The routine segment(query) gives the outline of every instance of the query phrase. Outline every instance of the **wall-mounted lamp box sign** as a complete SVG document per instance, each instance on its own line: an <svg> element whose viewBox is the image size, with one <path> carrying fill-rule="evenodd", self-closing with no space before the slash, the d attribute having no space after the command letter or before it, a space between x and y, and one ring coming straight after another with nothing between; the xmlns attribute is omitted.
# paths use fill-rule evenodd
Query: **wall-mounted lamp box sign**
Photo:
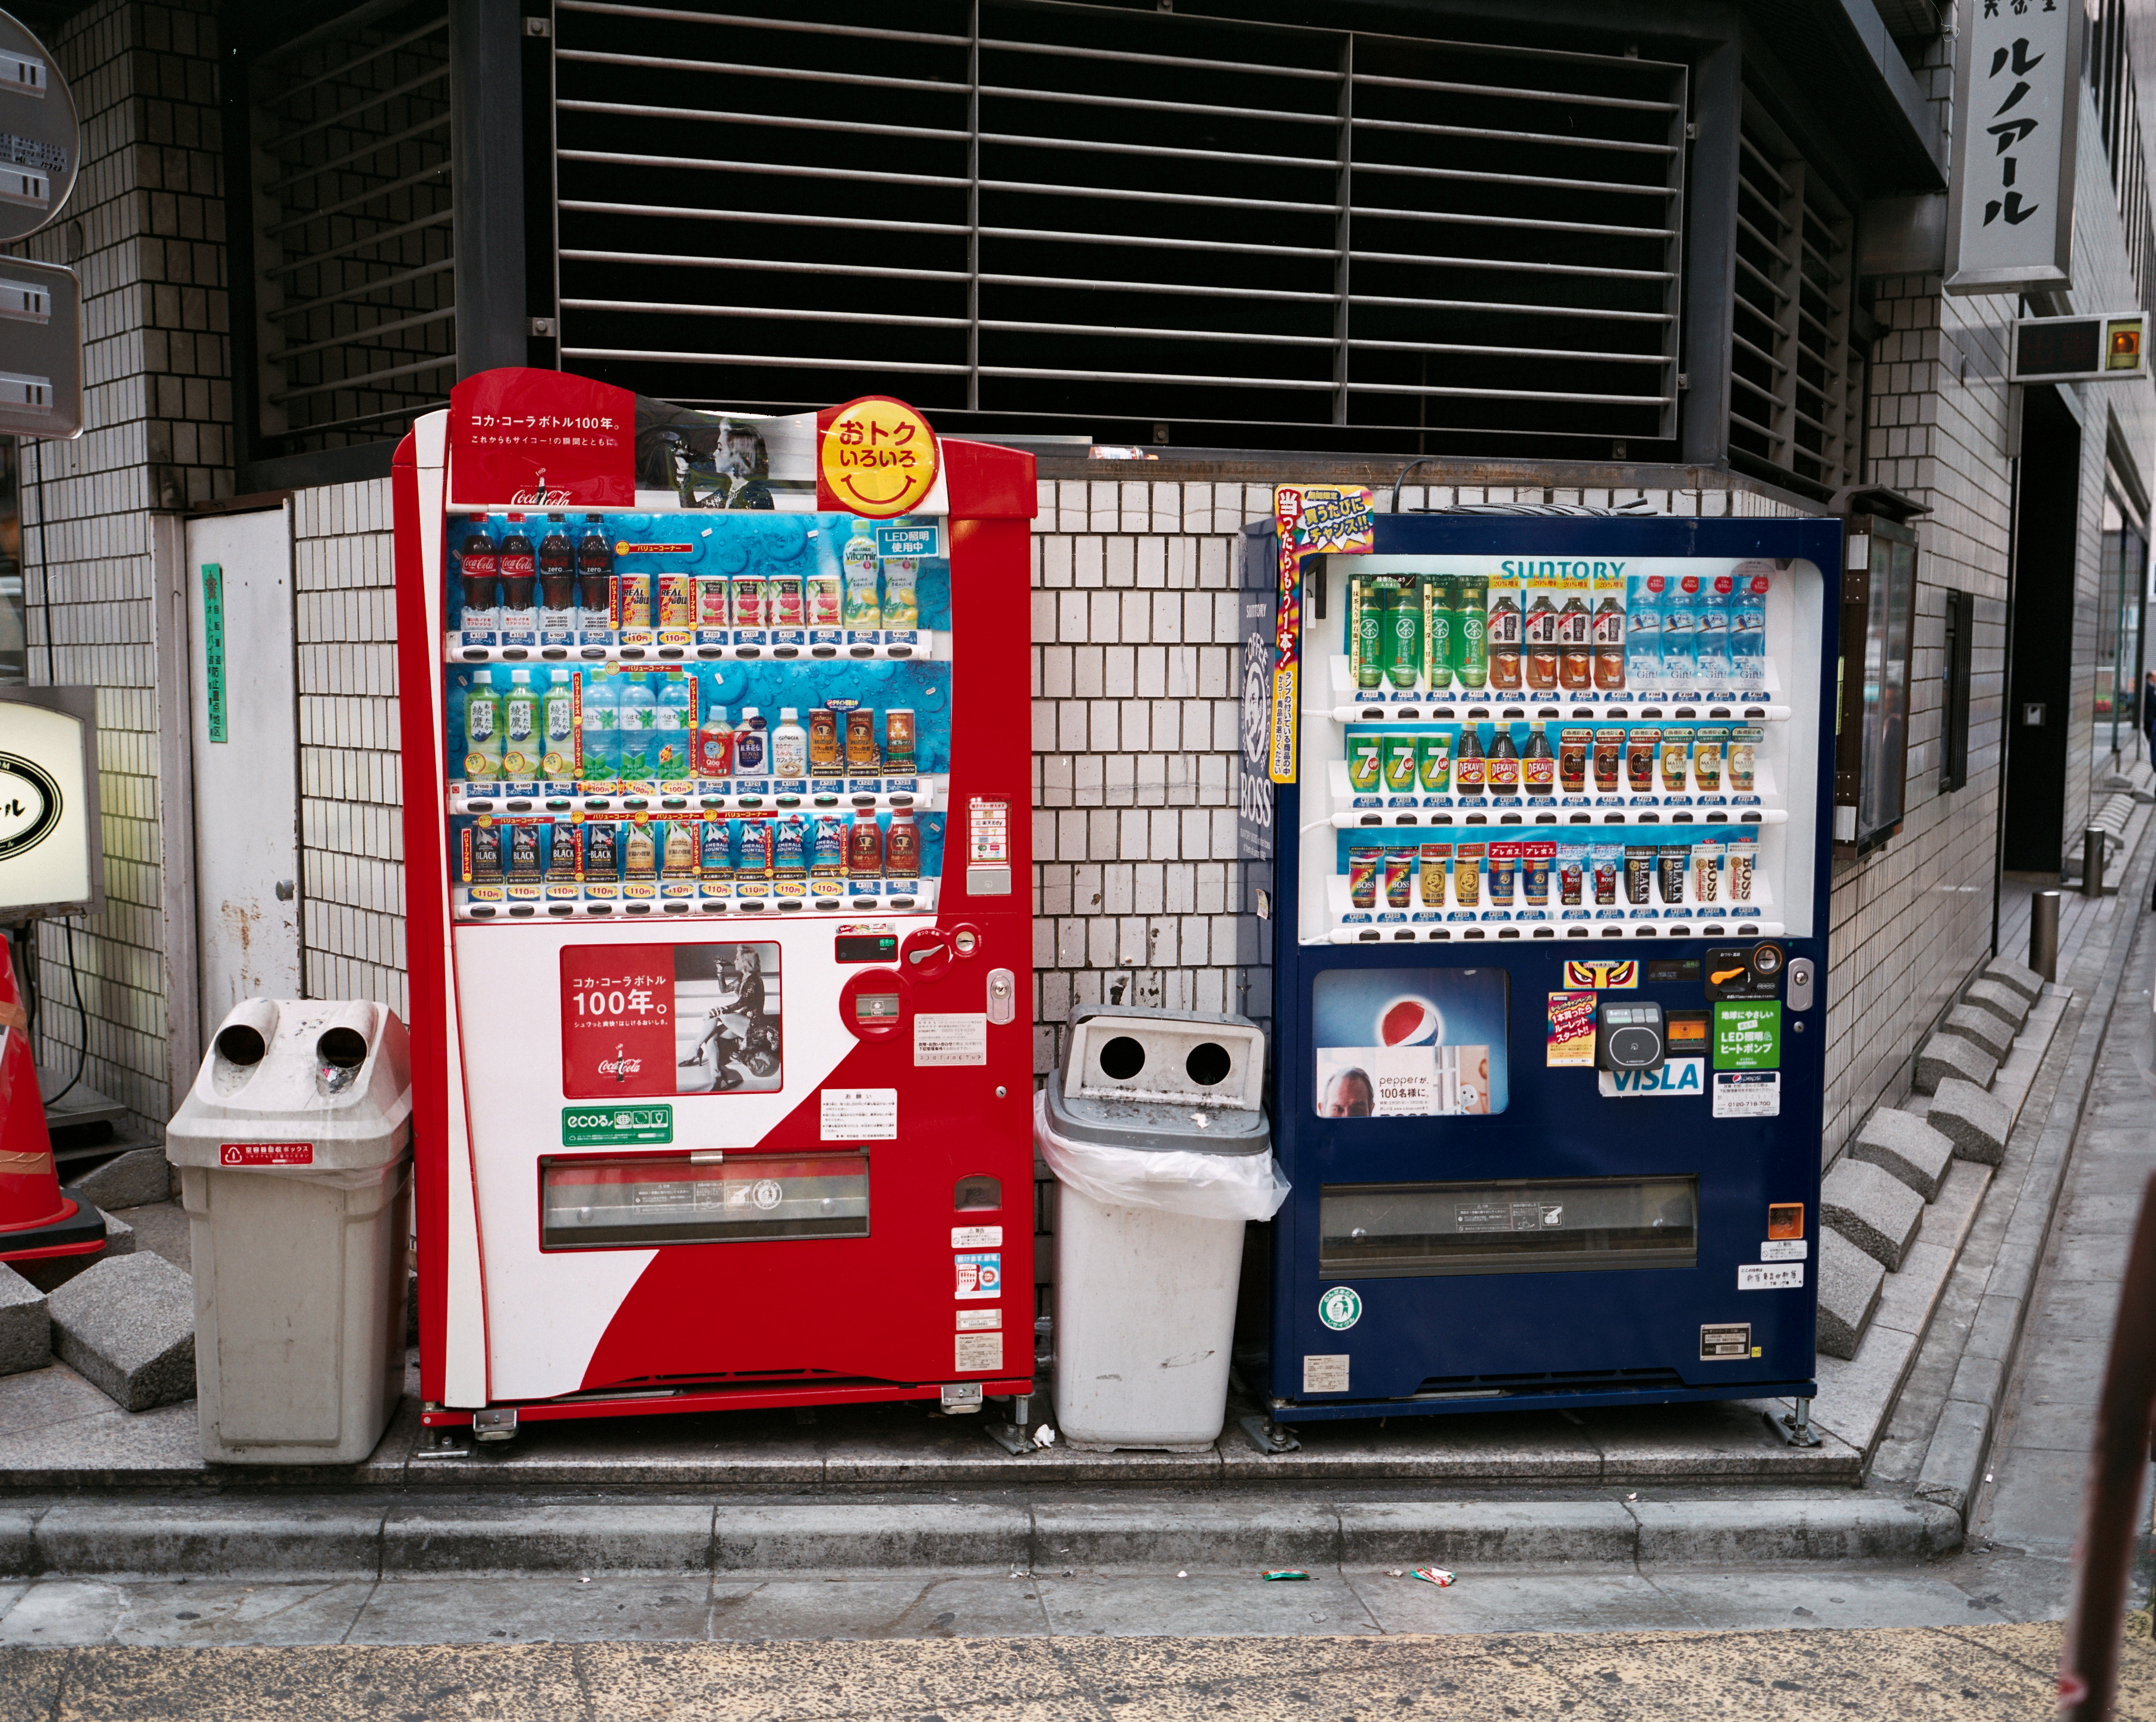
<svg viewBox="0 0 2156 1722"><path fill-rule="evenodd" d="M2111 382L2148 377L2148 315L2137 311L2079 316L2026 318L2014 322L2010 348L2010 381L2018 382Z"/></svg>
<svg viewBox="0 0 2156 1722"><path fill-rule="evenodd" d="M97 795L95 690L82 687L0 688L0 920L98 911L103 907L101 839Z"/></svg>

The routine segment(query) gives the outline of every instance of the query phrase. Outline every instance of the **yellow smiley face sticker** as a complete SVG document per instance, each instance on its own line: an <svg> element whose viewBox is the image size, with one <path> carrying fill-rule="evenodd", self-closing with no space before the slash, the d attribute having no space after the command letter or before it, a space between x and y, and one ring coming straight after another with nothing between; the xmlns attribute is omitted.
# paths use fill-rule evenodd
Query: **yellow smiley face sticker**
<svg viewBox="0 0 2156 1722"><path fill-rule="evenodd" d="M839 505L860 516L891 518L919 510L936 481L939 466L937 440L925 418L911 407L888 397L869 396L838 407L819 434L819 475L824 489Z"/></svg>

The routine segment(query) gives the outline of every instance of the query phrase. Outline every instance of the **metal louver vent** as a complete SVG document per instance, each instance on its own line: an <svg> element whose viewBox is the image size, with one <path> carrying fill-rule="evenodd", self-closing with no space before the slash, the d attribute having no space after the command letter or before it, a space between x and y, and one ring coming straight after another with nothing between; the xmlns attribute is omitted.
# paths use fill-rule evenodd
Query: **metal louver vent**
<svg viewBox="0 0 2156 1722"><path fill-rule="evenodd" d="M1674 436L1686 99L1684 68L1635 59L1251 24L1024 0L925 0L895 29L886 10L790 0L758 16L604 0L560 0L556 48L559 306L564 365L667 398L793 407L874 390L901 390L943 422L1143 440L1164 423L1178 441L1435 451L1467 447L1603 457L1626 439L1636 458Z"/></svg>
<svg viewBox="0 0 2156 1722"><path fill-rule="evenodd" d="M382 440L446 397L455 375L448 28L445 0L372 8L264 54L249 66L259 388L257 455L278 455Z"/></svg>
<svg viewBox="0 0 2156 1722"><path fill-rule="evenodd" d="M1851 220L1848 212L1748 101L1740 141L1729 438L1732 463L1775 477L1792 476L1825 492L1858 481L1861 460L1862 400L1860 356L1851 344Z"/></svg>

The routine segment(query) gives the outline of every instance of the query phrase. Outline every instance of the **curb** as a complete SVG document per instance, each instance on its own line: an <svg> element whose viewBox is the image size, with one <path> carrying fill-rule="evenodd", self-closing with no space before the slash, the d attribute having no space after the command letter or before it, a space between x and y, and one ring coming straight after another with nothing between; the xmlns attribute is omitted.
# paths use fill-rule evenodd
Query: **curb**
<svg viewBox="0 0 2156 1722"><path fill-rule="evenodd" d="M1556 1566L1922 1560L1959 1547L1962 1520L1951 1509L1925 1501L1856 1494L1721 1501L1360 1502L1297 1508L1215 1504L1146 1509L1122 1504L813 1504L740 1507L705 1504L374 1506L344 1500L216 1506L61 1502L42 1509L0 1509L0 1576L199 1576L290 1581L454 1574L558 1572L750 1573L923 1569L1006 1572L1073 1567L1330 1566L1435 1561L1470 1566Z"/></svg>
<svg viewBox="0 0 2156 1722"><path fill-rule="evenodd" d="M2034 1290L2125 971L2138 939L2151 879L2152 822L2126 869L2116 901L2122 912L2071 1041L2064 1048L2061 1079L2040 1125L2025 1114L2015 1135L2035 1125L2035 1150L1996 1253L1984 1274L1976 1309L1932 1432L1914 1489L1917 1499L1952 1511L1964 1521L1976 1498L2007 1386L2010 1381ZM2047 1058L2061 1055L2061 1041L2056 1036ZM2084 989L2076 984L2074 1003L2082 1002Z"/></svg>

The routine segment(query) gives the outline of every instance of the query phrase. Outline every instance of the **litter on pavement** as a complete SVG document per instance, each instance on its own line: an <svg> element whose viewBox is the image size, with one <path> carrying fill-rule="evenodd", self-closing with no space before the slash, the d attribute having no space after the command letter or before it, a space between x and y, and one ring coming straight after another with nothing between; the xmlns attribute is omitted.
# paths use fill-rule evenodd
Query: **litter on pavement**
<svg viewBox="0 0 2156 1722"><path fill-rule="evenodd" d="M1452 1571L1431 1566L1414 1568L1413 1577L1441 1587L1450 1586L1455 1582L1456 1576Z"/></svg>

